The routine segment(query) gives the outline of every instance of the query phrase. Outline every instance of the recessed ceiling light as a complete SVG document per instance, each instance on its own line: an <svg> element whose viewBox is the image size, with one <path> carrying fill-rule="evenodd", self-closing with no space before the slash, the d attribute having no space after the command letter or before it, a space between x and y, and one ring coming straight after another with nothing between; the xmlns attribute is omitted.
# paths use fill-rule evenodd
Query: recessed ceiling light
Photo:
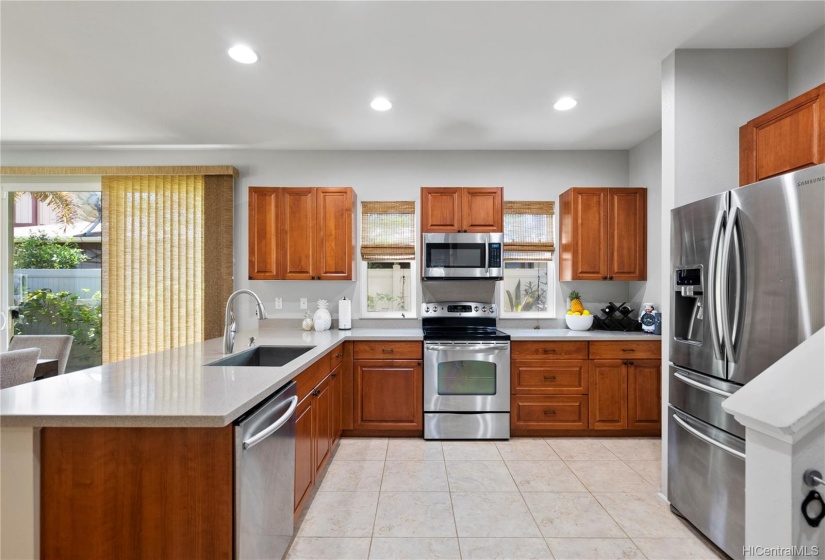
<svg viewBox="0 0 825 560"><path fill-rule="evenodd" d="M374 110L383 112L388 110L392 108L392 103L387 99L383 97L376 97L371 103L370 105Z"/></svg>
<svg viewBox="0 0 825 560"><path fill-rule="evenodd" d="M245 64L251 64L258 61L258 55L250 48L244 45L235 45L228 50L228 53L231 58L236 61Z"/></svg>
<svg viewBox="0 0 825 560"><path fill-rule="evenodd" d="M553 107L559 111L564 111L569 110L573 108L577 105L577 101L575 99L568 97L563 97L556 102Z"/></svg>

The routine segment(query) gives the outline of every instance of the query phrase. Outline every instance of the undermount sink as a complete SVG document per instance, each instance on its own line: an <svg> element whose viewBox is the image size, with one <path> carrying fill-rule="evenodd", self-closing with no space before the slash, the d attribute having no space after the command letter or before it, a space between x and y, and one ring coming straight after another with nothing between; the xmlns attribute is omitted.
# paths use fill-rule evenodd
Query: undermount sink
<svg viewBox="0 0 825 560"><path fill-rule="evenodd" d="M210 366L228 366L277 367L282 366L288 363L311 350L315 346L256 346L256 347L234 354L205 365Z"/></svg>

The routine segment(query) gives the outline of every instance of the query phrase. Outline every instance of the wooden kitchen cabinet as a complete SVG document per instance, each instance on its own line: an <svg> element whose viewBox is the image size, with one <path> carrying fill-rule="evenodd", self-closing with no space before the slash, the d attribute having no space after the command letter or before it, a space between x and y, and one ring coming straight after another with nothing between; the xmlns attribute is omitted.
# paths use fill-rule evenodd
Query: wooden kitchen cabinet
<svg viewBox="0 0 825 560"><path fill-rule="evenodd" d="M789 172L825 162L825 83L812 89L752 120L740 128L740 141L739 182L741 186Z"/></svg>
<svg viewBox="0 0 825 560"><path fill-rule="evenodd" d="M299 404L296 410L295 471L294 509L297 513L311 492L315 482L314 440L313 401L312 397L306 397Z"/></svg>
<svg viewBox="0 0 825 560"><path fill-rule="evenodd" d="M499 187L421 187L421 205L422 233L493 232L503 232L503 189Z"/></svg>
<svg viewBox="0 0 825 560"><path fill-rule="evenodd" d="M660 360L641 360L635 359L629 361L628 370L628 429L648 429L657 431L661 429L661 377L662 373Z"/></svg>
<svg viewBox="0 0 825 560"><path fill-rule="evenodd" d="M626 281L646 280L647 263L646 258L647 236L646 188L601 188L573 187L560 195L560 230L559 271L560 281L583 280L609 280Z"/></svg>
<svg viewBox="0 0 825 560"><path fill-rule="evenodd" d="M422 362L418 360L354 360L354 407L354 430L423 431L423 385Z"/></svg>
<svg viewBox="0 0 825 560"><path fill-rule="evenodd" d="M249 280L354 280L354 235L355 195L351 188L279 187L250 187L249 220Z"/></svg>
<svg viewBox="0 0 825 560"><path fill-rule="evenodd" d="M597 430L612 429L627 429L627 369L621 360L592 360L590 368L590 391L589 395L590 411L590 425L592 429Z"/></svg>

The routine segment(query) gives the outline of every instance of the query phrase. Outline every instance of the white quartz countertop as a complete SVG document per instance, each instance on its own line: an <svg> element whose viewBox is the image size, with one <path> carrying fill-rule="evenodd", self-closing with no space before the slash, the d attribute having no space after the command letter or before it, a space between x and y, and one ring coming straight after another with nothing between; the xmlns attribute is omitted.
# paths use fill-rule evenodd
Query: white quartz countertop
<svg viewBox="0 0 825 560"><path fill-rule="evenodd" d="M279 389L343 340L423 340L421 328L403 329L356 328L349 331L306 332L295 329L263 329L253 332L237 333L236 352L246 350L249 337L254 334L257 345L288 346L310 346L311 350L282 367L206 366L223 357L221 338L28 383L0 391L0 427L222 427L229 424ZM637 333L621 333L598 331L577 332L564 329L503 329L516 340L657 340L661 337Z"/></svg>

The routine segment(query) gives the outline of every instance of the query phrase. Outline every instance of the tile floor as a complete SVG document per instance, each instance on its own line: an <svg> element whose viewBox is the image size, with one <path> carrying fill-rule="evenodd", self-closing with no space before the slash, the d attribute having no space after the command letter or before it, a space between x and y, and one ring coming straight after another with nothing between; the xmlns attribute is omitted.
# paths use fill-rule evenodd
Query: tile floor
<svg viewBox="0 0 825 560"><path fill-rule="evenodd" d="M688 529L659 497L661 450L659 439L643 438L613 439L550 438L546 439L517 439L507 442L428 442L416 439L342 439L287 555L291 559L510 559L715 559L720 557Z"/></svg>

